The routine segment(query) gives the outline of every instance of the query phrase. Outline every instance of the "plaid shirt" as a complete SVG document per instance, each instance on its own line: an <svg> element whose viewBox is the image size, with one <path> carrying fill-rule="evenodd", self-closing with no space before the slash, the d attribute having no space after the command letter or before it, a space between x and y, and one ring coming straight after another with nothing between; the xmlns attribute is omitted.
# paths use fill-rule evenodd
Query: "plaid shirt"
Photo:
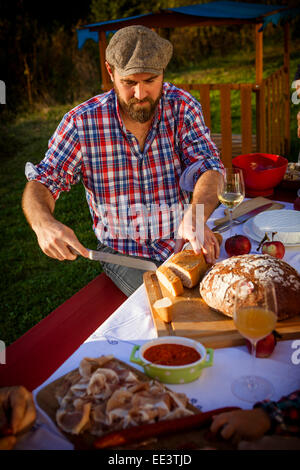
<svg viewBox="0 0 300 470"><path fill-rule="evenodd" d="M269 415L271 422L271 427L267 434L277 434L295 436L300 437L300 388L287 396L283 396L278 402L267 400L254 404L254 408L261 408Z"/></svg>
<svg viewBox="0 0 300 470"><path fill-rule="evenodd" d="M205 125L200 103L189 94L168 83L164 83L162 97L157 108L142 152L135 136L125 128L120 115L118 100L113 89L107 93L97 96L81 104L66 114L49 142L49 147L44 159L37 166L27 163L26 172L27 179L41 182L48 188L56 201L61 191L69 191L72 185L82 180L86 192L86 196L93 222L93 229L99 241L122 253L156 259L163 262L173 251L177 226L173 218L166 229L164 209L178 205L183 209L189 202L190 192L200 175L207 170L216 170L222 172L223 166L220 160L218 150L211 140L209 130ZM135 236L138 231L147 225L144 218L151 213L151 225L155 225L154 236L149 237ZM122 226L128 228L128 221L139 220L132 235L124 234L117 230L117 222L128 220ZM151 211L151 207L163 208L159 213ZM143 214L139 213L139 207L143 207Z"/></svg>

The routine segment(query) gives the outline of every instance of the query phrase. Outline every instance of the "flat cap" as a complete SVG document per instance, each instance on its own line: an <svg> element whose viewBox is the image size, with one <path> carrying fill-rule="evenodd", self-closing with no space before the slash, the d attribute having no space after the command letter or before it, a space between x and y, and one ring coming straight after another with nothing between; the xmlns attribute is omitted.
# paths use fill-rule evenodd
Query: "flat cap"
<svg viewBox="0 0 300 470"><path fill-rule="evenodd" d="M173 51L173 46L169 41L161 37L155 32L148 28L140 25L136 25L123 28L116 32L110 41L106 49L106 59L109 64L115 67L118 72L121 76L126 76L139 73L146 73L161 74L166 67L171 58Z"/></svg>

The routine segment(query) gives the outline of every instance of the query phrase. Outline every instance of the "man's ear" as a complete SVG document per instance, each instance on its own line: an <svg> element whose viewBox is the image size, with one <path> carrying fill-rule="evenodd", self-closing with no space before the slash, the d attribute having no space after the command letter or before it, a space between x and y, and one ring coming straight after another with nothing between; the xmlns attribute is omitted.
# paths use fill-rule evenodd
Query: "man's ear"
<svg viewBox="0 0 300 470"><path fill-rule="evenodd" d="M110 77L112 82L114 81L113 77L113 73L109 64L106 60L105 62L106 68Z"/></svg>

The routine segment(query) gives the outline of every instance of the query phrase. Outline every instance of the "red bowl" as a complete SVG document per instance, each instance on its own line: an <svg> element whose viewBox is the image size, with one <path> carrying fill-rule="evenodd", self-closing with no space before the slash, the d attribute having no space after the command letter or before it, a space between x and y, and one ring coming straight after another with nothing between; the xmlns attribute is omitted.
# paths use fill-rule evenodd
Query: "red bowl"
<svg viewBox="0 0 300 470"><path fill-rule="evenodd" d="M252 154L239 155L232 160L233 167L242 169L245 184L246 196L269 196L273 194L274 187L278 185L282 181L288 165L288 160L284 157L277 155L261 153L250 153Z"/></svg>

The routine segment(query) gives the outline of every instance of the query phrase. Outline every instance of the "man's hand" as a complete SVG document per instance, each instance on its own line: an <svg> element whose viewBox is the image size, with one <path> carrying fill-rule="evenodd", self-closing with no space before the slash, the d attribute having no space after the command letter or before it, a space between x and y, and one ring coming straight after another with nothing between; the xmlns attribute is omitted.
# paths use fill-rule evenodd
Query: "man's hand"
<svg viewBox="0 0 300 470"><path fill-rule="evenodd" d="M78 240L73 230L56 220L53 215L55 207L55 202L53 196L46 186L36 181L29 181L26 186L23 194L22 205L24 213L29 223L36 234L40 248L48 256L60 260L74 260L78 256L73 252L75 251L84 257L88 258L88 251Z"/></svg>
<svg viewBox="0 0 300 470"><path fill-rule="evenodd" d="M8 450L14 447L16 440L15 435L30 428L33 424L36 418L36 411L32 395L27 389L22 386L15 386L13 387L5 387L0 389L0 450Z"/></svg>
<svg viewBox="0 0 300 470"><path fill-rule="evenodd" d="M39 245L42 250L47 256L60 260L74 260L78 257L72 250L72 248L78 252L82 257L88 258L88 250L80 243L73 230L53 218L52 220L42 224L37 227L33 227L33 229L36 233Z"/></svg>
<svg viewBox="0 0 300 470"><path fill-rule="evenodd" d="M207 263L213 265L220 255L220 248L219 243L214 234L204 222L203 217L198 215L196 209L196 205L190 205L189 209L186 212L179 226L177 237L174 249L175 253L181 251L186 241L189 241L195 253L200 253L202 250Z"/></svg>

